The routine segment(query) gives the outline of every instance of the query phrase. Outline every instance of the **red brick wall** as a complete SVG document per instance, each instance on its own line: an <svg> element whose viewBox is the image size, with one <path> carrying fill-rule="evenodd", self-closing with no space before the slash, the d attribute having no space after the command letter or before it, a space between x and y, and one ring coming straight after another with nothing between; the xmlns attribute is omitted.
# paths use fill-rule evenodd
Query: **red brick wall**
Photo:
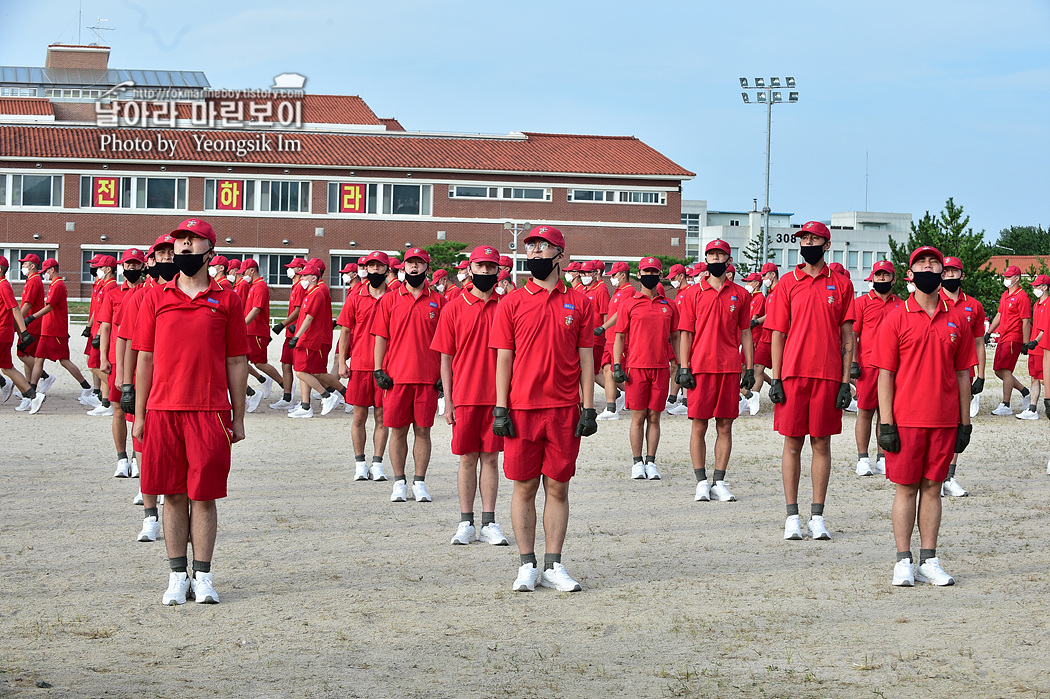
<svg viewBox="0 0 1050 699"><path fill-rule="evenodd" d="M109 47L92 47L58 48L49 47L46 56L45 67L60 68L106 70L108 66Z"/></svg>

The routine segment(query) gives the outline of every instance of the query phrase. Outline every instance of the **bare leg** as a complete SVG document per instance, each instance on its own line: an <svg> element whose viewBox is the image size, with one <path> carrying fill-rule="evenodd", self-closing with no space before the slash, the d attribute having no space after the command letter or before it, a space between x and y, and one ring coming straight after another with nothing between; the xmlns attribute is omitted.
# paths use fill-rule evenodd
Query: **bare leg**
<svg viewBox="0 0 1050 699"><path fill-rule="evenodd" d="M85 382L85 378L76 365L70 359L59 360L61 365L74 379L79 385Z"/></svg>
<svg viewBox="0 0 1050 699"><path fill-rule="evenodd" d="M693 470L706 468L706 443L705 439L709 420L691 419L690 452Z"/></svg>
<svg viewBox="0 0 1050 699"><path fill-rule="evenodd" d="M715 470L725 471L732 451L732 431L733 419L729 418L716 418L716 428L717 434L715 448Z"/></svg>
<svg viewBox="0 0 1050 699"><path fill-rule="evenodd" d="M936 549L942 512L942 501L940 495L941 483L922 478L919 485L918 522L920 537L920 547L924 549Z"/></svg>
<svg viewBox="0 0 1050 699"><path fill-rule="evenodd" d="M911 540L916 514L916 500L919 489L919 484L903 485L897 483L892 509L892 523L897 551L911 551ZM938 484L937 498L939 503L939 492L940 484Z"/></svg>
<svg viewBox="0 0 1050 699"><path fill-rule="evenodd" d="M212 560L217 530L217 509L215 500L209 501L192 501L191 506L190 519L193 547L193 556L194 560L209 562ZM165 506L165 514L167 511L167 506Z"/></svg>
<svg viewBox="0 0 1050 699"><path fill-rule="evenodd" d="M32 369L30 381L31 385L37 385L44 370L44 358L34 358L32 364ZM28 362L26 366L29 366Z"/></svg>
<svg viewBox="0 0 1050 699"><path fill-rule="evenodd" d="M494 452L480 453L480 487L483 512L495 512L499 484L498 453Z"/></svg>
<svg viewBox="0 0 1050 699"><path fill-rule="evenodd" d="M187 493L165 494L165 505L163 511L163 522L166 551L169 558L179 558L187 555L187 548L190 522L189 511L189 499Z"/></svg>
<svg viewBox="0 0 1050 699"><path fill-rule="evenodd" d="M127 452L127 423L118 402L112 404L114 412L112 418L112 434L117 453Z"/></svg>
<svg viewBox="0 0 1050 699"><path fill-rule="evenodd" d="M281 374L271 365L267 363L259 363L254 366L264 374L273 380L276 384L281 385L283 378Z"/></svg>
<svg viewBox="0 0 1050 699"><path fill-rule="evenodd" d="M389 450L391 463L395 477L398 478L405 476L407 456L408 451L407 438L409 426L396 428L389 428L390 433Z"/></svg>
<svg viewBox="0 0 1050 699"><path fill-rule="evenodd" d="M756 383L752 390L755 392L760 392L764 381L768 381L768 378L765 372L766 367L755 363L754 367L755 379Z"/></svg>
<svg viewBox="0 0 1050 699"><path fill-rule="evenodd" d="M12 368L8 369L6 368L1 371L13 381L16 388L24 395L29 389L29 383L23 374L16 369Z"/></svg>
<svg viewBox="0 0 1050 699"><path fill-rule="evenodd" d="M647 410L647 418L648 423L646 431L646 455L655 456L659 445L661 433L660 420L662 410Z"/></svg>
<svg viewBox="0 0 1050 699"><path fill-rule="evenodd" d="M383 423L383 409L378 407L374 409L375 428L373 436L374 456L382 457L386 450L389 437L389 430Z"/></svg>
<svg viewBox="0 0 1050 699"><path fill-rule="evenodd" d="M355 406L352 415L351 435L354 454L364 454L366 433L365 430L369 411L367 406ZM378 426L381 422L380 416L377 414L375 419Z"/></svg>
<svg viewBox="0 0 1050 699"><path fill-rule="evenodd" d="M473 512L475 498L478 482L477 466L479 459L479 452L460 455L457 477L457 484L461 513Z"/></svg>
<svg viewBox="0 0 1050 699"><path fill-rule="evenodd" d="M545 492L545 499L543 519L545 542L545 553L561 554L566 534L569 514L569 503L568 498L569 482L561 483L543 475L543 484Z"/></svg>
<svg viewBox="0 0 1050 699"><path fill-rule="evenodd" d="M413 424L414 441L413 446L413 454L415 469L415 475L421 477L425 477L428 470L432 447L431 432L431 428ZM406 449L407 447L407 437L406 439Z"/></svg>
<svg viewBox="0 0 1050 699"><path fill-rule="evenodd" d="M863 454L867 453L871 439L872 423L875 414L875 410L858 409L855 431L855 435L858 454Z"/></svg>
<svg viewBox="0 0 1050 699"><path fill-rule="evenodd" d="M814 503L825 503L831 470L831 451L830 447L831 439L829 435L828 437L810 437L810 443L812 451L811 476Z"/></svg>
<svg viewBox="0 0 1050 699"><path fill-rule="evenodd" d="M644 410L632 410L631 424L629 434L629 438L632 454L636 458L642 456L644 424L646 416L648 411Z"/></svg>
<svg viewBox="0 0 1050 699"><path fill-rule="evenodd" d="M303 403L310 403L311 399L311 389L315 390L319 393L324 393L325 389L314 375L301 371L297 371L295 375L299 378L300 386L301 399Z"/></svg>
<svg viewBox="0 0 1050 699"><path fill-rule="evenodd" d="M292 365L282 363L282 377L281 384L283 389L283 393L291 393L294 380L294 374Z"/></svg>
<svg viewBox="0 0 1050 699"><path fill-rule="evenodd" d="M515 481L512 492L511 515L513 531L521 554L535 553L536 515L536 507L535 503L540 481L539 477L525 481Z"/></svg>
<svg viewBox="0 0 1050 699"><path fill-rule="evenodd" d="M805 442L805 437L785 437L784 446L782 454L782 477L785 495L785 501L787 505L796 505L798 501L798 493L801 469L801 450Z"/></svg>
<svg viewBox="0 0 1050 699"><path fill-rule="evenodd" d="M604 386L607 403L615 403L616 395L616 383L613 379L611 365L607 364L602 367L602 371L604 378Z"/></svg>

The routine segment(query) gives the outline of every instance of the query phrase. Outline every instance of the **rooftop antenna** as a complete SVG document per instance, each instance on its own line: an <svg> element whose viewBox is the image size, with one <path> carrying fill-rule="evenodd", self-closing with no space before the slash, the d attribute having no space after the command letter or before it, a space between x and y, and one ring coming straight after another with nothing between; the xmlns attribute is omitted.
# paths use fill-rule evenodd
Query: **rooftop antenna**
<svg viewBox="0 0 1050 699"><path fill-rule="evenodd" d="M865 170L865 212L869 211L868 204L868 185L869 181L868 158L868 151L866 151Z"/></svg>
<svg viewBox="0 0 1050 699"><path fill-rule="evenodd" d="M78 33L77 44L82 46L82 0L80 0L78 7Z"/></svg>
<svg viewBox="0 0 1050 699"><path fill-rule="evenodd" d="M113 31L115 28L101 26L101 22L109 22L110 20L101 18L97 18L97 24L93 27L86 27L95 31L96 41L93 45L98 46L102 46L100 31Z"/></svg>

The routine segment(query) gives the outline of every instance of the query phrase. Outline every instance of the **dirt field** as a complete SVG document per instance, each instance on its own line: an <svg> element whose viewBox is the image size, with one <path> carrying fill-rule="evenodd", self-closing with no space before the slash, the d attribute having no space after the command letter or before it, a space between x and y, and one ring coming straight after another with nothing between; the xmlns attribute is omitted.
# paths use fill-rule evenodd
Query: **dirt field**
<svg viewBox="0 0 1050 699"><path fill-rule="evenodd" d="M759 416L738 419L728 480L738 503L694 503L685 418L665 416L661 482L629 480L628 419L604 423L582 449L564 561L584 592L516 594L509 589L518 565L516 547L449 546L459 515L449 428L439 420L428 486L435 502L391 504L389 484L353 483L348 414L293 421L264 406L246 419L248 440L235 448L229 498L220 504L219 539L213 568L221 605L168 608L159 603L168 575L163 543L136 543L142 508L130 505L138 481L116 479L108 419L85 417L71 380L63 372L39 415L16 414L10 401L0 412L5 455L0 475L0 696L507 697L683 696L1050 696L1050 637L1048 423L990 416L1001 388L990 372L981 413L957 476L973 497L946 500L939 555L959 583L952 588L892 588L894 549L889 518L893 487L880 477L855 477L852 414L833 443L834 471L825 515L834 540L785 542L779 459L781 447L768 401ZM509 483L502 481L497 517L510 537ZM801 507L808 513L808 468L804 461Z"/></svg>

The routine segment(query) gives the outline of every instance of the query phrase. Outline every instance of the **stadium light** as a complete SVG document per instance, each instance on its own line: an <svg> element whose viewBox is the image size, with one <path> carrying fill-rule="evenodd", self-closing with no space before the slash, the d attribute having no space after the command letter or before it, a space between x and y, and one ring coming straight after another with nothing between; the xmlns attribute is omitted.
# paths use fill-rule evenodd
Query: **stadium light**
<svg viewBox="0 0 1050 699"><path fill-rule="evenodd" d="M747 89L749 88L748 82L747 78L745 78L741 77L740 79L739 77L740 83L742 88Z"/></svg>
<svg viewBox="0 0 1050 699"><path fill-rule="evenodd" d="M750 103L749 94L746 92L742 92L741 94L744 103Z"/></svg>
<svg viewBox="0 0 1050 699"><path fill-rule="evenodd" d="M770 81L770 87L775 88L780 88L781 86L780 79L777 77L773 77Z"/></svg>
<svg viewBox="0 0 1050 699"><path fill-rule="evenodd" d="M787 77L786 80L786 85L789 89L793 89L795 86L795 79L792 77Z"/></svg>

